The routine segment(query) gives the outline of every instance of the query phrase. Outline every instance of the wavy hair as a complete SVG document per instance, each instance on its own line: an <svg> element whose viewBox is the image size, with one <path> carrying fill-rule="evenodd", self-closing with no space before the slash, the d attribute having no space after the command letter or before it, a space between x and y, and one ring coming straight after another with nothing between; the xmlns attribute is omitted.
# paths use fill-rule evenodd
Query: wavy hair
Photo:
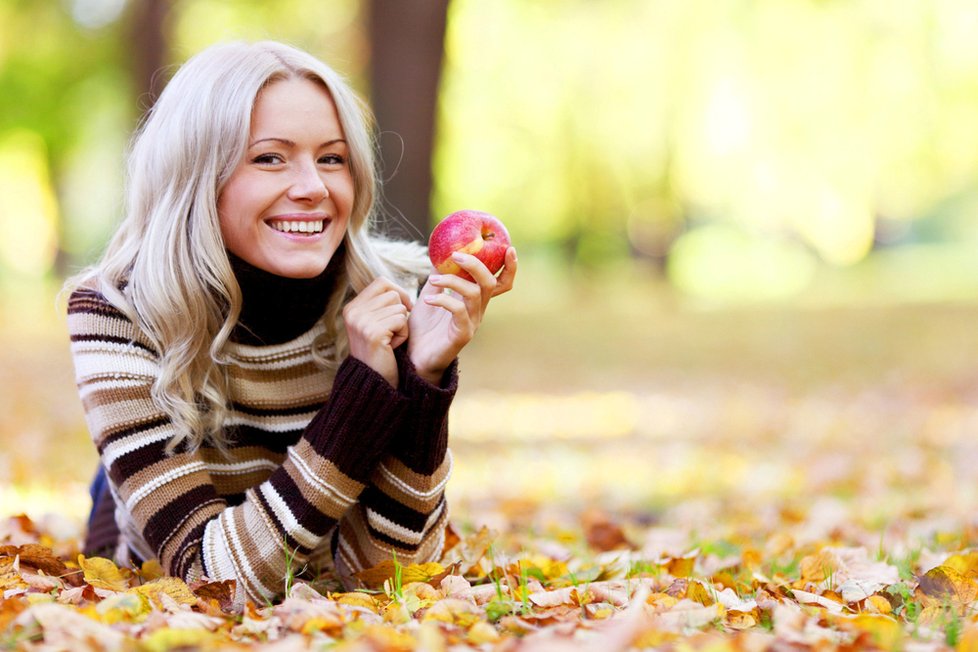
<svg viewBox="0 0 978 652"><path fill-rule="evenodd" d="M216 202L226 182L246 151L254 103L261 89L277 81L302 77L323 84L333 99L348 144L355 197L344 242L344 263L322 318L326 331L313 343L313 354L319 364L334 372L348 351L341 315L342 305L380 275L411 289L429 267L420 244L385 240L373 232L376 199L380 191L374 153L376 145L371 111L336 71L309 54L281 43L266 41L248 44L240 42L217 45L200 52L179 68L135 133L129 149L124 219L99 262L68 281L67 287L94 286L148 336L159 354L160 372L152 388L152 397L176 425L176 434L167 447L172 452L180 444L192 450L206 441L223 450L229 442L222 426L228 414L227 345L240 314L242 297L223 243Z"/></svg>

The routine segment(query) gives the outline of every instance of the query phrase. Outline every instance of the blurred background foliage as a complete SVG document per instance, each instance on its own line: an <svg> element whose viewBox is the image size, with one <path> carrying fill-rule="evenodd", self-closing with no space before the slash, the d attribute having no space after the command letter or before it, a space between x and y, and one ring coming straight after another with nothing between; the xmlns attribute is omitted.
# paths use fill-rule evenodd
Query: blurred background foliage
<svg viewBox="0 0 978 652"><path fill-rule="evenodd" d="M503 216L522 249L562 271L629 267L664 279L687 295L723 301L796 297L841 270L915 264L914 282L893 284L888 290L912 298L970 293L978 268L970 252L978 237L978 7L966 0L935 0L895 3L875 0L628 0L616 2L519 0L450 0L436 118L430 215L407 215L418 225L461 207L477 207ZM119 219L125 143L141 112L152 102L146 84L160 86L174 65L212 42L234 38L278 38L308 48L344 72L364 95L370 96L370 8L367 0L280 0L0 0L0 224L0 271L7 286L61 275L93 260ZM159 67L139 72L155 40ZM384 163L389 174L397 168L397 152Z"/></svg>
<svg viewBox="0 0 978 652"><path fill-rule="evenodd" d="M660 436L695 439L700 430L744 437L760 432L745 415L777 414L791 393L829 392L822 408L859 393L850 388L920 386L954 406L971 400L973 332L978 282L978 7L972 0L491 0L329 0L0 0L0 415L0 440L12 443L0 457L0 479L25 487L35 475L84 482L94 463L74 389L57 292L65 276L94 261L120 218L126 143L141 114L178 63L217 40L275 38L306 48L338 68L378 109L389 215L398 215L405 231L422 239L435 219L461 207L491 211L505 220L520 251L519 290L498 301L477 340L466 351L466 391L456 406L457 481L475 486L489 478L517 494L546 476L559 485L599 464L596 441L653 428ZM531 435L562 437L554 414L578 415L568 405L591 406L574 423L589 430L549 475ZM408 54L423 51L439 82L434 96L402 90L399 82L421 79ZM397 120L408 107L427 111L434 130L430 149ZM609 452L594 482L606 487L629 452ZM422 6L445 19L428 29L406 20ZM25 498L0 490L0 509ZM487 451L488 430L503 443L502 451ZM384 66L401 56L408 71Z"/></svg>

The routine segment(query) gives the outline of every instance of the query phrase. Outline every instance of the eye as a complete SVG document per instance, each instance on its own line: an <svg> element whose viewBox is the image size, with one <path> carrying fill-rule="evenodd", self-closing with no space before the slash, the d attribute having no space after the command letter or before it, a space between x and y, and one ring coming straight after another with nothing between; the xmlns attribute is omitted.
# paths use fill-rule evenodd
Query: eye
<svg viewBox="0 0 978 652"><path fill-rule="evenodd" d="M338 154L325 154L319 158L319 163L324 165L337 166L343 165L346 163L346 159L342 156Z"/></svg>
<svg viewBox="0 0 978 652"><path fill-rule="evenodd" d="M278 164L284 162L282 157L280 155L273 153L263 153L252 158L252 163L263 165L269 165Z"/></svg>

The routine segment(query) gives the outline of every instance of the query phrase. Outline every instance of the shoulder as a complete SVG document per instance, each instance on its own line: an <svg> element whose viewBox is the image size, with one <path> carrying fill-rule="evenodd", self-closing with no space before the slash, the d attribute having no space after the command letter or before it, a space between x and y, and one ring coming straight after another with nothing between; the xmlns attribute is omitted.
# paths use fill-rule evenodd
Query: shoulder
<svg viewBox="0 0 978 652"><path fill-rule="evenodd" d="M129 320L125 313L115 306L99 291L93 287L83 286L73 290L69 296L67 304L67 313L69 317L81 315L95 315L125 320Z"/></svg>
<svg viewBox="0 0 978 652"><path fill-rule="evenodd" d="M70 339L74 344L89 343L114 343L137 347L150 352L156 351L149 339L126 312L103 292L91 285L84 285L74 289L68 297L67 306L67 322ZM121 291L117 293L121 301Z"/></svg>

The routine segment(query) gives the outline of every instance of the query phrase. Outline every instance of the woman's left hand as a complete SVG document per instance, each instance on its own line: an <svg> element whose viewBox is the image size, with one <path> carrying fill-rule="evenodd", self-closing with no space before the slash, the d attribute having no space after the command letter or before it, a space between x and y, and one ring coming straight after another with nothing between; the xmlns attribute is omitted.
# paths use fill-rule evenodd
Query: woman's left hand
<svg viewBox="0 0 978 652"><path fill-rule="evenodd" d="M474 278L472 282L452 274L430 276L409 316L408 354L419 375L433 384L438 384L447 368L478 330L490 299L512 289L517 269L517 257L515 248L511 247L506 251L504 268L498 277L493 276L482 262L472 255L458 252L453 254L454 261Z"/></svg>

